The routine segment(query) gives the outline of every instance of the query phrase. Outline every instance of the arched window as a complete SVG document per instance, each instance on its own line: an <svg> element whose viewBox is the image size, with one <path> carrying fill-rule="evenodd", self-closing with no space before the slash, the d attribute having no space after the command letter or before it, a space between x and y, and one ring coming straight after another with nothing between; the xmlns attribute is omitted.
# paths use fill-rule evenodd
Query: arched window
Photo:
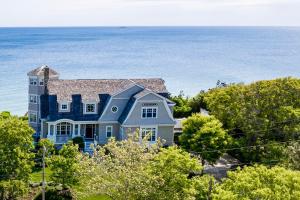
<svg viewBox="0 0 300 200"><path fill-rule="evenodd" d="M56 131L57 129L56 134L59 135L71 135L71 130L72 124L67 122L62 122L56 125Z"/></svg>

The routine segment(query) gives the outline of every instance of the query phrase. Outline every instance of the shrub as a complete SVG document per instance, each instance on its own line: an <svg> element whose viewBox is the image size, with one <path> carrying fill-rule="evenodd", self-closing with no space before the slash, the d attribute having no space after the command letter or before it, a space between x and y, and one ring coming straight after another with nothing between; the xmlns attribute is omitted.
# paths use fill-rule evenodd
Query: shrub
<svg viewBox="0 0 300 200"><path fill-rule="evenodd" d="M84 139L81 137L76 137L72 139L73 143L74 144L78 144L80 150L83 150L84 148Z"/></svg>
<svg viewBox="0 0 300 200"><path fill-rule="evenodd" d="M60 190L56 188L50 188L46 190L45 194L45 198L48 200L74 200L75 198L71 191L72 190L66 189ZM40 193L33 199L36 200L42 200L42 193Z"/></svg>

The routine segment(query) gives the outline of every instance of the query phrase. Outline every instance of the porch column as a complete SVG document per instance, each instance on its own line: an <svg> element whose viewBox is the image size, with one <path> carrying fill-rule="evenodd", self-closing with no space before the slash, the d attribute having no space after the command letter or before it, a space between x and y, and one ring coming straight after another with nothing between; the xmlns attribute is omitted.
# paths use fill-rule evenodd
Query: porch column
<svg viewBox="0 0 300 200"><path fill-rule="evenodd" d="M56 125L52 125L54 126L53 129L53 142L56 143Z"/></svg>
<svg viewBox="0 0 300 200"><path fill-rule="evenodd" d="M76 137L75 128L76 124L72 124L73 126L73 128L71 136L72 138Z"/></svg>
<svg viewBox="0 0 300 200"><path fill-rule="evenodd" d="M81 124L78 124L78 134L77 132L78 136L81 136Z"/></svg>

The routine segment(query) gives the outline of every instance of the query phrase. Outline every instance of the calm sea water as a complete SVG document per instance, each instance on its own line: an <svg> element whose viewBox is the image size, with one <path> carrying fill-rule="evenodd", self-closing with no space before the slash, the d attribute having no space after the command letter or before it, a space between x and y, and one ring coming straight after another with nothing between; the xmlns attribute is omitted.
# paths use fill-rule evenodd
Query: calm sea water
<svg viewBox="0 0 300 200"><path fill-rule="evenodd" d="M61 78L137 78L160 77L166 80L166 85L171 93L176 94L182 89L187 95L193 95L202 89L207 89L215 86L218 79L227 82L252 82L256 80L288 76L300 77L300 28L282 27L278 28L272 27L144 27L106 27L97 28L0 28L0 110L9 110L16 114L24 114L27 109L27 72L34 68L44 64L51 66L61 74Z"/></svg>

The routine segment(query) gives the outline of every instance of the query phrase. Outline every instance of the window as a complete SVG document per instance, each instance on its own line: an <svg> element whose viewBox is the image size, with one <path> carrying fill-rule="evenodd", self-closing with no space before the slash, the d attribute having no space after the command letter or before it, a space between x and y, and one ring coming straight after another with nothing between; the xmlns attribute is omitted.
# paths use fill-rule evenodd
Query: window
<svg viewBox="0 0 300 200"><path fill-rule="evenodd" d="M38 103L38 96L36 95L29 95L29 102L32 103L36 103L34 104Z"/></svg>
<svg viewBox="0 0 300 200"><path fill-rule="evenodd" d="M31 78L29 79L30 81L30 85L37 85L37 79L35 78Z"/></svg>
<svg viewBox="0 0 300 200"><path fill-rule="evenodd" d="M32 123L37 123L37 114L32 112L30 113L29 114L29 122Z"/></svg>
<svg viewBox="0 0 300 200"><path fill-rule="evenodd" d="M112 135L113 127L111 126L106 126L106 137L108 138L112 137Z"/></svg>
<svg viewBox="0 0 300 200"><path fill-rule="evenodd" d="M153 142L157 141L156 140L156 128L142 128L141 131L141 139L144 139L146 137L148 141Z"/></svg>
<svg viewBox="0 0 300 200"><path fill-rule="evenodd" d="M95 103L91 104L92 103L88 103L86 104L85 105L85 113L90 114L96 113L96 104Z"/></svg>
<svg viewBox="0 0 300 200"><path fill-rule="evenodd" d="M143 107L142 110L142 118L156 118L157 116L157 108L149 107Z"/></svg>
<svg viewBox="0 0 300 200"><path fill-rule="evenodd" d="M78 124L75 124L75 135L79 135L78 132L79 128Z"/></svg>
<svg viewBox="0 0 300 200"><path fill-rule="evenodd" d="M44 79L40 79L39 84L40 86L44 86Z"/></svg>
<svg viewBox="0 0 300 200"><path fill-rule="evenodd" d="M115 113L118 111L118 107L117 106L113 106L111 109L112 112Z"/></svg>
<svg viewBox="0 0 300 200"><path fill-rule="evenodd" d="M67 103L61 103L60 106L60 111L63 112L69 111L69 104Z"/></svg>
<svg viewBox="0 0 300 200"><path fill-rule="evenodd" d="M59 135L71 135L71 124L67 122L62 122L56 125L56 134Z"/></svg>

